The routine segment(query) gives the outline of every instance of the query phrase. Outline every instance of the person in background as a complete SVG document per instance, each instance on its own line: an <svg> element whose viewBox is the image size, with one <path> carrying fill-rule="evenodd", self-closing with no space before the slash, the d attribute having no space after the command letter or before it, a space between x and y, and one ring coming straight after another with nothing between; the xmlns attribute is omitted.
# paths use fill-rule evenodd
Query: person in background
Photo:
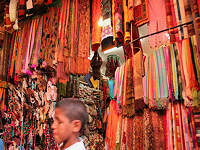
<svg viewBox="0 0 200 150"><path fill-rule="evenodd" d="M62 144L61 150L85 150L85 147L83 141L79 138L80 134L84 129L84 128L88 121L88 114L85 107L83 103L77 99L71 98L65 98L58 103L56 105L54 117L54 121L52 125L52 127L54 135L55 140L57 144Z"/></svg>

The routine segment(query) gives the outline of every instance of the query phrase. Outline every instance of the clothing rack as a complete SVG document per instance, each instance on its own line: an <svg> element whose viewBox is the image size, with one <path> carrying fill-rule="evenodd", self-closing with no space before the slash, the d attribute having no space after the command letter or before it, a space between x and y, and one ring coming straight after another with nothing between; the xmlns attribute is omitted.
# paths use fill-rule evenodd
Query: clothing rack
<svg viewBox="0 0 200 150"><path fill-rule="evenodd" d="M193 24L193 21L189 21L191 22L187 22L173 27L166 29L156 32L143 36L133 40L126 45L125 47L126 47L131 44L139 40L147 37L152 36L156 34L157 34L167 31L177 28L183 26L191 24Z"/></svg>

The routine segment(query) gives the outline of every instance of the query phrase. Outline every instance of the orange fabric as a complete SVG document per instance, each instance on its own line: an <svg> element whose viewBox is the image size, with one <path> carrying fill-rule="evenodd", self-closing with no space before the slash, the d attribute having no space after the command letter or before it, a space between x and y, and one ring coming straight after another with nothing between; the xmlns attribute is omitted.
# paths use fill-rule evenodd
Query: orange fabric
<svg viewBox="0 0 200 150"><path fill-rule="evenodd" d="M118 121L120 120L120 116L117 114L115 110L116 110L117 102L115 101L111 101L110 104L109 109L108 124L107 123L106 139L107 143L110 150L114 150L115 148L116 141L117 131Z"/></svg>
<svg viewBox="0 0 200 150"><path fill-rule="evenodd" d="M14 70L14 64L16 53L19 40L19 38L20 34L19 36L20 32L17 32L17 34L15 40L16 40L15 43L13 53L14 54L10 57L12 57L10 69L10 75L12 78L13 75L13 70L14 72L13 68Z"/></svg>
<svg viewBox="0 0 200 150"><path fill-rule="evenodd" d="M189 39L186 40L187 44L187 49L186 47L187 52L188 64L187 62L188 67L189 77L190 84L190 88L193 88L198 89L199 88L197 80L196 80L193 66L191 52L191 48L189 43Z"/></svg>
<svg viewBox="0 0 200 150"><path fill-rule="evenodd" d="M101 0L95 0L94 2L93 0L92 9L92 38L91 42L92 50L94 51L98 50L99 47L101 42L101 28L98 24L99 20L101 16L102 11L101 10Z"/></svg>

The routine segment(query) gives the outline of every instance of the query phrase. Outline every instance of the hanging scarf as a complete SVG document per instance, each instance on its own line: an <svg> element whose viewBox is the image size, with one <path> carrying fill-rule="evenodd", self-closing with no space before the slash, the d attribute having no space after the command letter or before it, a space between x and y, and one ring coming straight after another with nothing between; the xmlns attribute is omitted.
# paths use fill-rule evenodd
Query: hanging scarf
<svg viewBox="0 0 200 150"><path fill-rule="evenodd" d="M135 105L135 109L136 111L141 110L145 109L144 108L144 103L143 94L144 96L143 90L142 79L144 75L143 56L143 54L141 50L135 54L132 59L132 75L134 90L133 95L134 93L135 103L134 101Z"/></svg>
<svg viewBox="0 0 200 150"><path fill-rule="evenodd" d="M93 51L97 51L100 45L101 39L101 28L98 24L99 21L101 16L101 0L95 0L97 1L93 1L92 6L92 38L91 43L92 49Z"/></svg>
<svg viewBox="0 0 200 150"><path fill-rule="evenodd" d="M19 0L19 4L18 13L18 20L20 21L24 19L25 19L26 15L26 0Z"/></svg>
<svg viewBox="0 0 200 150"><path fill-rule="evenodd" d="M113 39L115 43L119 45L122 44L124 39L123 38L123 25L122 21L123 21L122 15L123 11L123 4L122 0L112 0L112 7L113 13L112 11L113 21L113 33L114 37Z"/></svg>
<svg viewBox="0 0 200 150"><path fill-rule="evenodd" d="M90 2L89 0L85 1L83 0L79 2L79 19L80 23L79 24L78 47L78 56L77 69L78 67L77 73L80 74L85 74L89 72L89 66L90 66L88 58L90 54L89 52L90 48Z"/></svg>
<svg viewBox="0 0 200 150"><path fill-rule="evenodd" d="M165 0L166 9L167 19L167 24L168 28L170 28L176 25L176 22L173 17L174 9L174 5L172 5L170 0ZM168 33L170 33L170 41L171 43L176 41L176 34L173 34L177 32L176 29L174 30L172 30Z"/></svg>
<svg viewBox="0 0 200 150"><path fill-rule="evenodd" d="M134 21L135 21L137 26L140 26L148 22L149 20L149 11L148 4L149 4L148 0L136 0L135 2L134 0L134 5L133 9L134 11L133 15L134 17Z"/></svg>
<svg viewBox="0 0 200 150"><path fill-rule="evenodd" d="M124 35L125 33L124 38L124 42L126 43L130 41L130 24L129 20L130 22L129 18L129 14L128 5L126 0L123 0L123 4L124 16Z"/></svg>

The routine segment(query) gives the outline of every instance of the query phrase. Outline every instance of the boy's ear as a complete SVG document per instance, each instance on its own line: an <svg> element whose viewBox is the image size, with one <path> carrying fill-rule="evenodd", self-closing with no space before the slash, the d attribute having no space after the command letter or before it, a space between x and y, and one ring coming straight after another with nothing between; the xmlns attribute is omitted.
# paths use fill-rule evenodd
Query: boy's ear
<svg viewBox="0 0 200 150"><path fill-rule="evenodd" d="M74 120L72 121L73 127L72 131L78 133L81 129L82 124L80 120Z"/></svg>

